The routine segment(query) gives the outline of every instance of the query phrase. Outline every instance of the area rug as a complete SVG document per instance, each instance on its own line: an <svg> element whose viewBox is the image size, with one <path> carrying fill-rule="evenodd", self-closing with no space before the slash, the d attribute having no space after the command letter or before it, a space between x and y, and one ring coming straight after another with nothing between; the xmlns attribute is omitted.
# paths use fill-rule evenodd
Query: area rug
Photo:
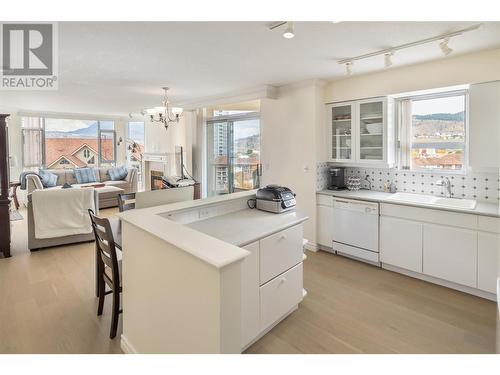
<svg viewBox="0 0 500 375"><path fill-rule="evenodd" d="M12 221L23 220L23 216L17 211L10 211L10 221Z"/></svg>

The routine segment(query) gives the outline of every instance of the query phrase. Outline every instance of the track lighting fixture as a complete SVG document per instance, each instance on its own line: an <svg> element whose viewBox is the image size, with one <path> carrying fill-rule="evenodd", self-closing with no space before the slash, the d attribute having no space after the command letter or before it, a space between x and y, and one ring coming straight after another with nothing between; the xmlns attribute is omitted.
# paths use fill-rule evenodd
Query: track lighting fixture
<svg viewBox="0 0 500 375"><path fill-rule="evenodd" d="M388 52L384 54L384 64L386 68L389 68L393 64L391 59L394 54L393 52Z"/></svg>
<svg viewBox="0 0 500 375"><path fill-rule="evenodd" d="M350 76L351 74L352 76L352 68L353 62L348 61L348 62L345 63L346 71L346 75Z"/></svg>
<svg viewBox="0 0 500 375"><path fill-rule="evenodd" d="M283 37L287 39L290 39L294 37L294 26L292 21L288 21L286 24L286 28L283 34Z"/></svg>
<svg viewBox="0 0 500 375"><path fill-rule="evenodd" d="M453 52L453 49L448 46L448 45L450 38L444 38L439 44L439 46L444 55L446 56Z"/></svg>
<svg viewBox="0 0 500 375"><path fill-rule="evenodd" d="M345 58L337 61L341 65L346 64L346 74L349 75L353 72L351 68L354 61L367 59L372 57L384 55L384 63L386 68L392 66L392 59L391 59L395 52L401 50L439 41L439 46L445 57L454 51L447 45L452 37L457 37L466 33L479 29L483 24L479 23L457 31L451 32L404 44L381 50L364 54L362 55Z"/></svg>

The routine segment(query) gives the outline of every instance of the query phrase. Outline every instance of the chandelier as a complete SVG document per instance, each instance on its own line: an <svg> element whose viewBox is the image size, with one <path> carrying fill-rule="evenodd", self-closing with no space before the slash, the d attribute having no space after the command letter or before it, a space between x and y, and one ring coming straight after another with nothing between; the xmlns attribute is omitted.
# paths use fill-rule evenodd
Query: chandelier
<svg viewBox="0 0 500 375"><path fill-rule="evenodd" d="M168 98L168 93L169 87L161 87L164 91L164 97L162 101L162 106L152 108L144 109L141 113L145 116L149 116L151 122L161 123L167 130L171 123L178 123L183 111L183 109L179 107L171 107L170 102Z"/></svg>

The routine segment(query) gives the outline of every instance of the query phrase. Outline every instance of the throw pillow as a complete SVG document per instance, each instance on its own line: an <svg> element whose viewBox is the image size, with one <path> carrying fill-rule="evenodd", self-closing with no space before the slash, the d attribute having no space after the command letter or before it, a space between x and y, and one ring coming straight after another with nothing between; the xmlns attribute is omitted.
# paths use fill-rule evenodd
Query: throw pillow
<svg viewBox="0 0 500 375"><path fill-rule="evenodd" d="M109 175L112 181L124 180L127 177L128 173L128 171L126 167L124 166L120 166L122 167L117 167L109 169L108 172Z"/></svg>
<svg viewBox="0 0 500 375"><path fill-rule="evenodd" d="M45 188L53 187L57 186L58 175L52 173L46 170L39 170L39 174L42 184Z"/></svg>
<svg viewBox="0 0 500 375"><path fill-rule="evenodd" d="M94 169L92 168L79 168L74 170L74 173L78 184L85 184L90 183L97 182Z"/></svg>

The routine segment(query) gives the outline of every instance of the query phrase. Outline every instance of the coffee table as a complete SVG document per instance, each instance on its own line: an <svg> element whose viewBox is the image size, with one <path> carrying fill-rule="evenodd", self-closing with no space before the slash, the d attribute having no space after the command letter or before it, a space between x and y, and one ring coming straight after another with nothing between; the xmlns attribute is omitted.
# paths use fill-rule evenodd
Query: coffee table
<svg viewBox="0 0 500 375"><path fill-rule="evenodd" d="M94 188L95 200L95 204L96 214L98 214L100 208L114 207L118 206L118 195L124 193L124 189L119 188L114 186L107 186L103 187Z"/></svg>

